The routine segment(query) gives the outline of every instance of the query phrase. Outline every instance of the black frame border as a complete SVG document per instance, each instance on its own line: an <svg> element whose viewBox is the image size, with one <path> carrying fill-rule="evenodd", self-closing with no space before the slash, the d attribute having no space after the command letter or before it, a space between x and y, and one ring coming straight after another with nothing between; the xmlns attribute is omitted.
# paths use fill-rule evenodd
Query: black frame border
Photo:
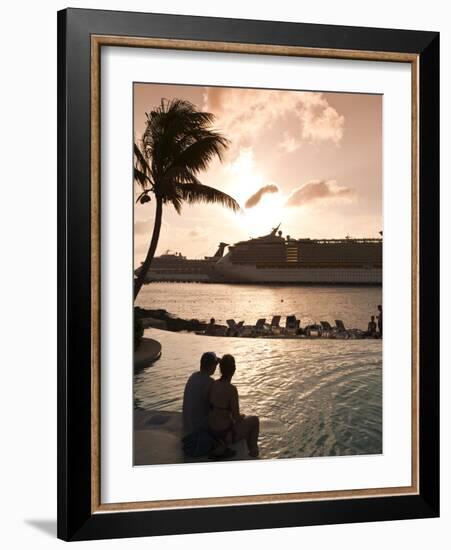
<svg viewBox="0 0 451 550"><path fill-rule="evenodd" d="M439 33L431 32L201 17L78 9L58 11L58 537L64 540L81 540L250 529L435 517L439 515L439 145ZM420 343L419 362L420 378L419 393L419 495L363 498L141 511L91 513L91 439L91 367L91 177L90 56L91 38L93 34L289 46L329 49L408 53L419 55L419 324Z"/></svg>

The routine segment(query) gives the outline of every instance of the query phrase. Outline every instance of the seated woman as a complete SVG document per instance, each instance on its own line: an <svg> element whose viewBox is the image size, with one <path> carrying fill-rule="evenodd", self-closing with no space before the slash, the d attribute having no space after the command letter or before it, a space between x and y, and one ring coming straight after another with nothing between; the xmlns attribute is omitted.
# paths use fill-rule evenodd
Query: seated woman
<svg viewBox="0 0 451 550"><path fill-rule="evenodd" d="M254 458L258 457L259 451L258 445L259 427L259 418L256 416L247 416L240 414L238 391L231 381L236 369L234 356L230 355L224 355L220 361L219 365L221 374L221 378L213 382L210 388L209 397L210 411L208 417L208 422L209 430L217 437L227 443L233 443L244 439L246 440L250 456Z"/></svg>

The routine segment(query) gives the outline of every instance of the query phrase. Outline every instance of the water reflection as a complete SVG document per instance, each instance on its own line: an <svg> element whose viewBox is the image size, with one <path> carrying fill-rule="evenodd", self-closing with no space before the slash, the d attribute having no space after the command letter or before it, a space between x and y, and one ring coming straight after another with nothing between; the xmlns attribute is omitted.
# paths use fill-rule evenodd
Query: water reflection
<svg viewBox="0 0 451 550"><path fill-rule="evenodd" d="M304 325L323 320L333 322L337 319L342 319L347 327L366 329L370 316L377 313L377 305L382 303L382 288L367 286L302 286L276 285L241 285L189 283L152 283L143 287L138 298L137 305L153 309L162 308L185 319L198 318L206 321L212 317L223 323L228 319L245 320L246 324L251 324L261 317L270 318L275 315L285 316L295 314Z"/></svg>
<svg viewBox="0 0 451 550"><path fill-rule="evenodd" d="M335 341L329 340L273 340L205 337L187 334L148 330L147 335L159 340L163 346L163 357L156 363L135 376L134 392L136 405L148 410L181 411L184 385L189 374L198 368L199 358L204 351L212 350L219 354L231 353L236 357L237 369L234 379L240 394L242 412L260 415L261 422L261 444L262 458L345 455L382 453L382 342L374 340ZM254 312L258 311L259 305L254 303Z"/></svg>

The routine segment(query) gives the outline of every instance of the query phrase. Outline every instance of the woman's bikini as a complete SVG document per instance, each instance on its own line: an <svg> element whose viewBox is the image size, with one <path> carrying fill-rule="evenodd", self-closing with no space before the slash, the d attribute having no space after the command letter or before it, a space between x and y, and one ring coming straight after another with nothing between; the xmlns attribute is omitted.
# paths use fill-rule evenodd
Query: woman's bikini
<svg viewBox="0 0 451 550"><path fill-rule="evenodd" d="M231 418L230 421L231 422L230 426L224 429L220 430L214 430L214 434L218 437L224 441L230 432L232 436L232 443L235 439L235 435L234 424ZM230 406L226 407L223 407L216 405L210 401L209 405L211 410L215 409L224 411L228 411L231 412L231 410Z"/></svg>

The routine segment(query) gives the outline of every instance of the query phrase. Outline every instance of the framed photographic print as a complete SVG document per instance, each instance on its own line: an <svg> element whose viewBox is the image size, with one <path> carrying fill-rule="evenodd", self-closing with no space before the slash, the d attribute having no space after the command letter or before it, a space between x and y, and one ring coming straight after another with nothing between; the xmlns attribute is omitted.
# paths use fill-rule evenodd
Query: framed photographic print
<svg viewBox="0 0 451 550"><path fill-rule="evenodd" d="M58 537L74 540L432 517L439 514L438 289L439 34L431 32L70 9L58 13L58 154L59 204Z"/></svg>

